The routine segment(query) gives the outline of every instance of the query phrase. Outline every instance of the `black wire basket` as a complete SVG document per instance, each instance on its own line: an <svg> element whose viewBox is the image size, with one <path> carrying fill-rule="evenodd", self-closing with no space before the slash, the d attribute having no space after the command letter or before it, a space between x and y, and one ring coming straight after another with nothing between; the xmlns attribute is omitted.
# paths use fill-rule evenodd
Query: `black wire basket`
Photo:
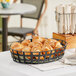
<svg viewBox="0 0 76 76"><path fill-rule="evenodd" d="M11 55L13 59L13 61L20 63L31 64L39 64L51 62L56 61L62 58L64 54L64 52L66 48L66 42L62 40L58 39L55 40L59 41L62 45L63 47L56 49L47 51L37 52L20 52L16 50L14 50L10 48Z"/></svg>

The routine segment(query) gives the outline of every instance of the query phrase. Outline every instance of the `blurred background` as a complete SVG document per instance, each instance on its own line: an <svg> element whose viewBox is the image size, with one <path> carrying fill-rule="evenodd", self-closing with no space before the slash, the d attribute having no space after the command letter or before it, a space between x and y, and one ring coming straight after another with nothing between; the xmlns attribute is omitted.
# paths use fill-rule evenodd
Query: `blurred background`
<svg viewBox="0 0 76 76"><path fill-rule="evenodd" d="M60 4L65 4L76 3L76 0L48 0L48 7L46 12L43 18L39 27L39 35L45 37L51 38L52 37L52 33L55 32L57 32L57 25L55 19L55 7ZM11 16L9 20L8 27L16 27L14 26L19 27L20 27L20 16L18 15L16 16ZM24 20L23 18L23 27L29 27L29 28L32 27L34 28L36 24L36 20L29 19L25 18ZM17 40L11 36L9 36L8 39L8 43L15 41ZM3 51L1 50L2 48L2 35L0 35L0 51ZM0 28L2 28L2 20L0 16ZM20 3L20 0L18 0L17 3ZM29 26L27 26L27 25L28 25Z"/></svg>

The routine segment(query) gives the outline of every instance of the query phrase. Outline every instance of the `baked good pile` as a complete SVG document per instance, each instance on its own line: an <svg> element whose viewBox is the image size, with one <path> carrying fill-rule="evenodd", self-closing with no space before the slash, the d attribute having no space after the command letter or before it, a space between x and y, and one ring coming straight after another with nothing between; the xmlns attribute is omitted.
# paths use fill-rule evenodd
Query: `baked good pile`
<svg viewBox="0 0 76 76"><path fill-rule="evenodd" d="M25 55L31 55L31 52L33 52L33 55L39 55L39 52L41 52L40 54L42 54L45 55L45 51L47 51L47 54L50 54L50 50L52 50L52 53L56 52L54 51L54 49L61 48L62 46L60 42L54 39L51 39L51 38L47 39L42 37L39 37L39 36L33 36L32 42L31 40L25 40L20 43L20 42L14 42L14 43L12 43L12 45L11 45L11 49L13 49L14 50L14 53L17 53L17 51L21 54L22 52L25 52ZM40 59L44 59L43 55L42 57L40 57ZM49 56L47 56L47 59ZM38 57L35 58L38 59ZM28 57L30 59L30 57ZM11 50L11 51L13 51ZM16 51L16 50L18 50Z"/></svg>

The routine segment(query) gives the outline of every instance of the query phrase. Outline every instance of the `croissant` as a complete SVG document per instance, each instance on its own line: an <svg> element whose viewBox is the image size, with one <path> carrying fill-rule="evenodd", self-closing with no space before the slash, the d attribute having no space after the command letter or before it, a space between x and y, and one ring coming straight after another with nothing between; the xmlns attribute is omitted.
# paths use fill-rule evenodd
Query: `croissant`
<svg viewBox="0 0 76 76"><path fill-rule="evenodd" d="M33 55L39 55L39 51L40 53L42 51L41 47L38 47L34 46L31 50L32 53L33 51Z"/></svg>
<svg viewBox="0 0 76 76"><path fill-rule="evenodd" d="M28 44L32 41L28 40L24 40L21 44L24 46L28 46Z"/></svg>
<svg viewBox="0 0 76 76"><path fill-rule="evenodd" d="M42 47L44 45L40 42L34 42L35 46L34 44L34 47Z"/></svg>
<svg viewBox="0 0 76 76"><path fill-rule="evenodd" d="M50 54L52 52L50 51L54 49L48 44L44 44L43 48L42 46L42 51L47 51L47 54ZM49 56L46 56L46 58L49 58ZM45 52L42 53L45 55Z"/></svg>
<svg viewBox="0 0 76 76"><path fill-rule="evenodd" d="M39 53L40 51L40 56L41 55L42 55L42 50L41 47L36 47L36 46L32 48L31 53L32 51L34 56L35 55L39 55ZM44 60L44 58L45 57L41 56L40 57L40 60ZM38 57L37 56L34 58L38 59Z"/></svg>
<svg viewBox="0 0 76 76"><path fill-rule="evenodd" d="M42 48L42 51L48 51L47 54L50 54L50 50L54 50L53 49L51 46L46 44L46 46L45 44ZM43 54L45 54L44 52Z"/></svg>
<svg viewBox="0 0 76 76"><path fill-rule="evenodd" d="M49 45L49 41L46 39L44 42L45 47L47 45Z"/></svg>
<svg viewBox="0 0 76 76"><path fill-rule="evenodd" d="M16 54L18 50L19 52L18 53L20 53L21 53L21 52L24 47L24 46L19 43L20 42L14 42L16 43L12 43L11 47L14 51L14 54L15 52ZM15 50L16 50L16 51L15 51Z"/></svg>
<svg viewBox="0 0 76 76"><path fill-rule="evenodd" d="M29 46L25 46L22 50L24 53L25 51L25 55L31 55L31 48ZM26 58L31 59L31 57L29 56Z"/></svg>
<svg viewBox="0 0 76 76"><path fill-rule="evenodd" d="M30 42L28 46L32 48L33 47L42 47L42 43L40 42L34 41L36 42Z"/></svg>
<svg viewBox="0 0 76 76"><path fill-rule="evenodd" d="M55 49L60 48L63 46L59 43L61 42L56 42L55 45Z"/></svg>
<svg viewBox="0 0 76 76"><path fill-rule="evenodd" d="M34 41L42 42L42 44L45 40L45 38L37 36L33 36L33 40L31 41L36 42Z"/></svg>
<svg viewBox="0 0 76 76"><path fill-rule="evenodd" d="M52 48L55 49L63 47L62 46L59 41L52 39L51 40L49 39L48 38L50 46L54 47Z"/></svg>
<svg viewBox="0 0 76 76"><path fill-rule="evenodd" d="M29 46L25 46L22 50L24 53L25 51L25 55L30 55L31 54L30 51L31 53L31 48Z"/></svg>
<svg viewBox="0 0 76 76"><path fill-rule="evenodd" d="M35 45L33 42L31 42L27 45L31 48Z"/></svg>

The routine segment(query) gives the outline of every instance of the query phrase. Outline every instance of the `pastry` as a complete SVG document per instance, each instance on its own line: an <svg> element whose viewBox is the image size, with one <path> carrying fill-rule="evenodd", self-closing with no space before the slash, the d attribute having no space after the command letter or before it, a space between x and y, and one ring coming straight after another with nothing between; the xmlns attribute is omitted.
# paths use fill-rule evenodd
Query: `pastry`
<svg viewBox="0 0 76 76"><path fill-rule="evenodd" d="M50 51L54 49L49 45L45 45L42 47L42 51L47 51L47 54L50 54ZM44 52L44 54L45 54L45 53Z"/></svg>
<svg viewBox="0 0 76 76"><path fill-rule="evenodd" d="M42 42L42 44L45 40L45 38L37 36L33 36L33 37L32 41L35 42L35 41L40 42Z"/></svg>
<svg viewBox="0 0 76 76"><path fill-rule="evenodd" d="M34 46L31 51L32 53L33 51L33 55L38 55L39 57L39 53L40 51L40 55L42 55L42 51L41 47ZM40 60L44 60L44 57L43 56L40 56ZM39 58L36 56L34 57L37 59Z"/></svg>
<svg viewBox="0 0 76 76"><path fill-rule="evenodd" d="M23 51L21 50L25 47L18 42L16 42L12 44L11 47L13 49L19 51Z"/></svg>
<svg viewBox="0 0 76 76"><path fill-rule="evenodd" d="M28 46L32 48L33 47L37 47L35 46L39 47L42 47L42 43L40 42L34 41L36 42L30 42Z"/></svg>
<svg viewBox="0 0 76 76"><path fill-rule="evenodd" d="M25 54L26 56L27 54L27 58L30 59L32 58L30 57L31 55L31 48L29 46L25 46L22 50ZM30 56L28 56L29 54Z"/></svg>
<svg viewBox="0 0 76 76"><path fill-rule="evenodd" d="M52 52L50 51L54 49L48 44L50 43L44 43L43 48L42 46L42 51L45 51L43 53L45 56L45 52L46 50L48 55L49 54ZM49 56L46 56L46 58L49 58Z"/></svg>
<svg viewBox="0 0 76 76"><path fill-rule="evenodd" d="M32 53L33 51L33 55L39 55L39 51L40 53L42 51L41 47L34 46L31 50Z"/></svg>
<svg viewBox="0 0 76 76"><path fill-rule="evenodd" d="M25 46L22 50L24 53L25 51L25 55L30 55L31 54L30 51L31 53L31 48L29 46Z"/></svg>
<svg viewBox="0 0 76 76"><path fill-rule="evenodd" d="M31 42L27 45L31 48L35 45L34 42Z"/></svg>
<svg viewBox="0 0 76 76"><path fill-rule="evenodd" d="M24 40L21 44L24 46L28 46L28 44L32 41L28 40Z"/></svg>
<svg viewBox="0 0 76 76"><path fill-rule="evenodd" d="M14 42L16 43L12 43L11 48L12 49L14 50L14 53L18 53L16 52L19 51L19 54L21 52L24 47L24 46L19 43L20 42Z"/></svg>
<svg viewBox="0 0 76 76"><path fill-rule="evenodd" d="M54 50L55 49L63 47L62 46L59 41L58 41L54 39L50 39L52 40L48 39L49 41L50 46L52 46Z"/></svg>

